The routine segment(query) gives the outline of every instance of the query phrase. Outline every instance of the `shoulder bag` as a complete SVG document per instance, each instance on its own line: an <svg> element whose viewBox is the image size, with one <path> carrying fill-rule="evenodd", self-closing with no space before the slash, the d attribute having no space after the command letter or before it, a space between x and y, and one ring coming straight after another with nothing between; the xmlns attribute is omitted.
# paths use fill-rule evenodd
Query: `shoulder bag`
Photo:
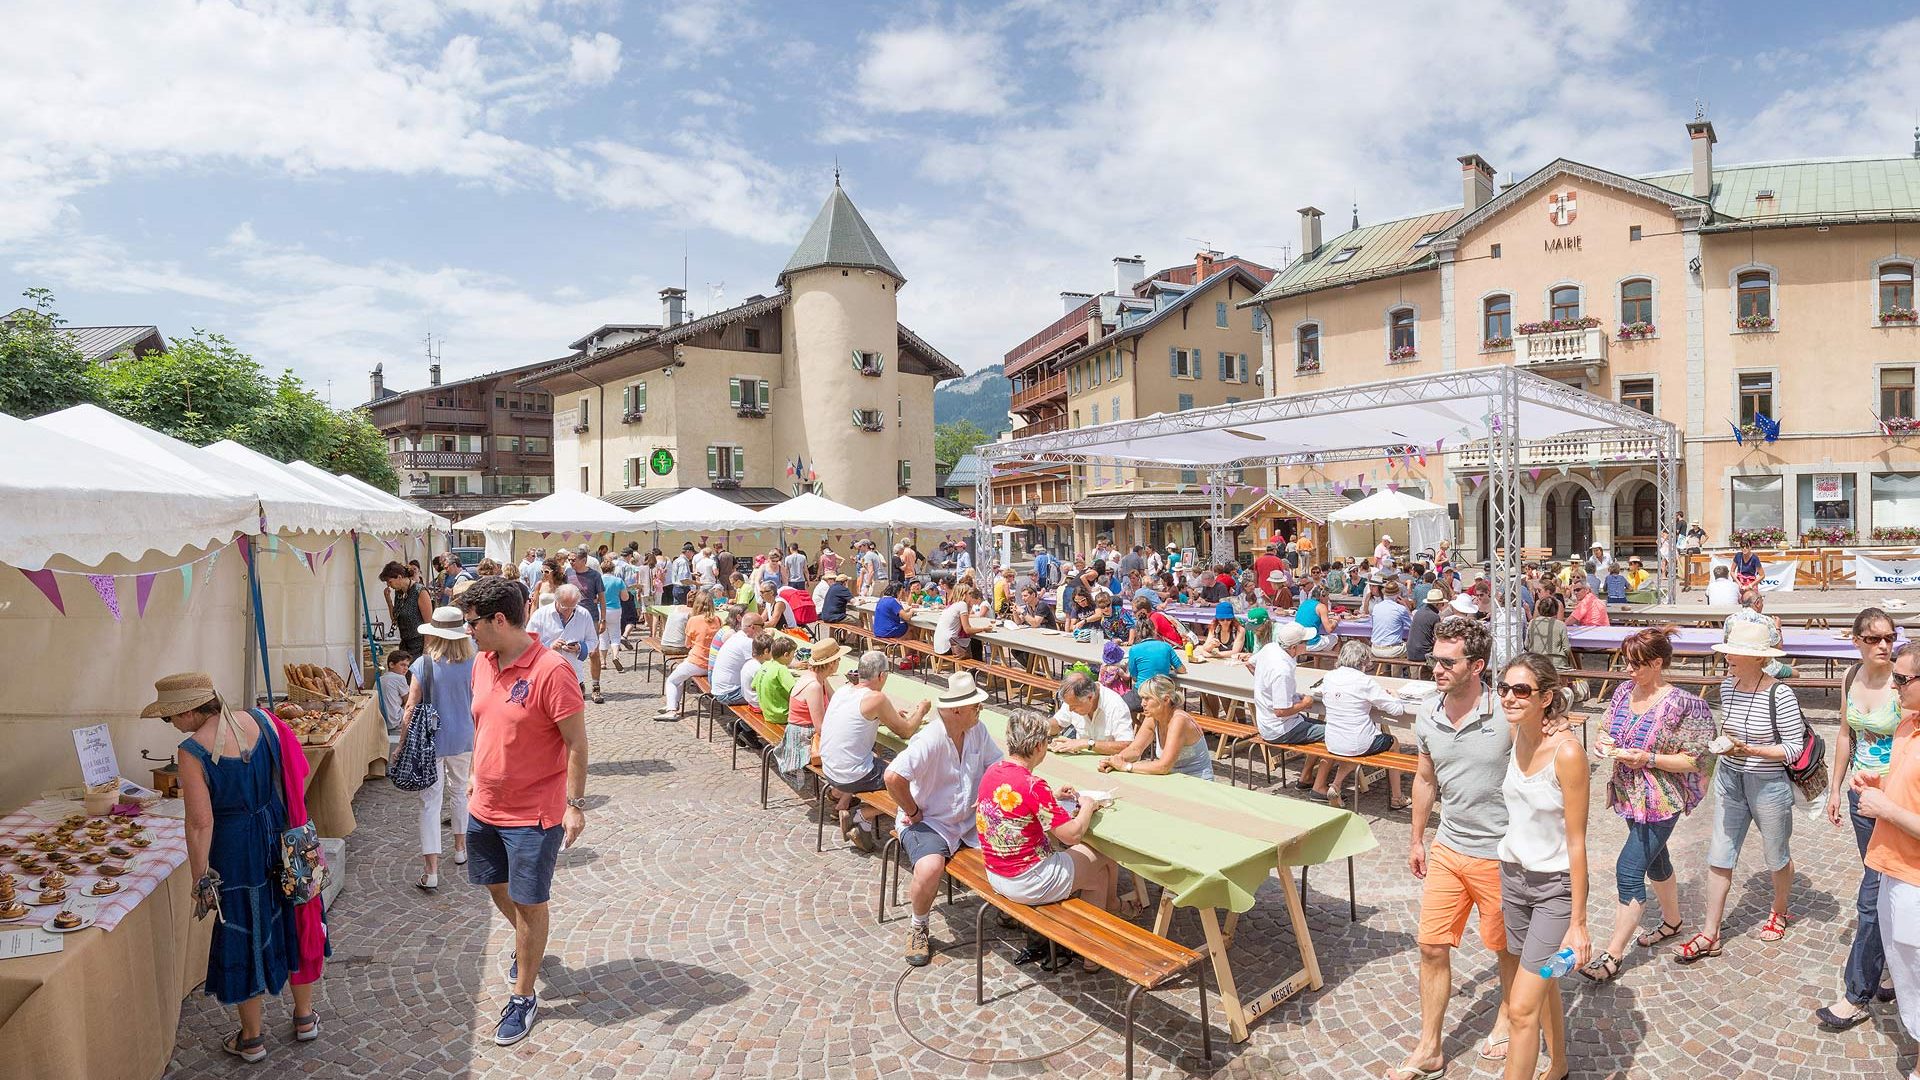
<svg viewBox="0 0 1920 1080"><path fill-rule="evenodd" d="M1825 742L1803 719L1807 739L1799 756L1783 763L1789 779L1808 800L1817 799L1826 793L1828 782ZM1768 707L1770 724L1777 742L1782 742L1777 724L1777 692L1784 685L1777 683L1768 691Z"/></svg>
<svg viewBox="0 0 1920 1080"><path fill-rule="evenodd" d="M435 664L429 657L424 667L421 700L414 710L404 738L389 769L389 776L396 789L412 792L425 790L440 780L434 739L439 723L438 713L432 703L432 679Z"/></svg>
<svg viewBox="0 0 1920 1080"><path fill-rule="evenodd" d="M278 875L281 892L292 905L300 905L320 897L329 880L329 869L321 850L317 826L310 820L304 824L284 829L279 836L278 852L279 860ZM286 792L279 735L270 719L260 710L249 710L262 729L263 739L272 755L275 796L286 806Z"/></svg>

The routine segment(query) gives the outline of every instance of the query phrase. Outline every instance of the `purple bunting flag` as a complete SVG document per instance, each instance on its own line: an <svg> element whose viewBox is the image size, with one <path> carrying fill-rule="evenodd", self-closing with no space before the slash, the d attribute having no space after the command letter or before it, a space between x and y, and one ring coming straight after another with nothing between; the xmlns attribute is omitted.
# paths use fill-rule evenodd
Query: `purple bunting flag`
<svg viewBox="0 0 1920 1080"><path fill-rule="evenodd" d="M64 615L64 604L54 571L46 569L32 570L21 569L21 573L40 590L58 611Z"/></svg>
<svg viewBox="0 0 1920 1080"><path fill-rule="evenodd" d="M138 614L143 617L158 572L153 572L136 575L136 601Z"/></svg>
<svg viewBox="0 0 1920 1080"><path fill-rule="evenodd" d="M122 619L122 613L118 599L116 582L113 575L88 574L87 577L101 600L111 613L117 622Z"/></svg>

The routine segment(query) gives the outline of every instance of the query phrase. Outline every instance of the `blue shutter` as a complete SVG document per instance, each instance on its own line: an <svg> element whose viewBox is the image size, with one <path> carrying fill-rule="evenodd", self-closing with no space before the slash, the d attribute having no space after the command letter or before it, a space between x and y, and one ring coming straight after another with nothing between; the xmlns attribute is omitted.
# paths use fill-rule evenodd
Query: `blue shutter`
<svg viewBox="0 0 1920 1080"><path fill-rule="evenodd" d="M1179 377L1180 371L1179 350L1175 347L1169 347L1170 373L1170 377Z"/></svg>
<svg viewBox="0 0 1920 1080"><path fill-rule="evenodd" d="M1238 355L1238 379L1241 383L1245 383L1249 381L1249 371L1248 356L1243 353Z"/></svg>

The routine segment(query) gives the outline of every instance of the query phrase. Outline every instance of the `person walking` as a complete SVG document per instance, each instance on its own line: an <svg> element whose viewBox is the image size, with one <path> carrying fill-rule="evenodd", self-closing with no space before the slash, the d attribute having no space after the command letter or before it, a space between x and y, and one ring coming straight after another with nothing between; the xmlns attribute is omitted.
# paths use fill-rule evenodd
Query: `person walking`
<svg viewBox="0 0 1920 1080"><path fill-rule="evenodd" d="M540 606L526 622L525 629L544 646L565 658L585 693L587 662L597 635L594 622L582 603L578 587L564 583L554 592L554 601Z"/></svg>
<svg viewBox="0 0 1920 1080"><path fill-rule="evenodd" d="M1879 608L1866 608L1855 617L1851 634L1861 660L1842 678L1842 720L1835 739L1826 810L1827 819L1836 827L1850 823L1863 860L1877 824L1860 813L1860 797L1848 780L1849 772L1884 778L1891 768L1894 735L1901 720L1900 698L1893 685L1893 647L1898 634L1889 616ZM1839 1001L1814 1011L1819 1027L1830 1032L1844 1031L1868 1020L1870 1003L1893 999L1885 973L1886 953L1878 913L1881 884L1879 872L1864 865L1856 897L1856 923L1844 970L1844 994ZM1844 787L1847 793L1844 809L1840 795Z"/></svg>
<svg viewBox="0 0 1920 1080"><path fill-rule="evenodd" d="M1508 817L1501 790L1513 743L1511 726L1494 713L1495 697L1482 682L1493 644L1485 623L1456 613L1438 623L1429 662L1438 692L1417 711L1414 728L1419 760L1412 787L1411 840L1407 858L1408 870L1423 883L1418 918L1420 1038L1404 1064L1386 1074L1389 1080L1439 1080L1446 1072L1443 1037L1447 1005L1452 995L1451 954L1461 943L1468 920L1477 912L1479 938L1497 957L1501 993L1494 1025L1480 1048L1480 1057L1497 1062L1507 1055L1509 1044L1508 991L1514 981L1519 959L1509 950L1501 896L1499 844L1508 828ZM1426 841L1427 824L1437 801L1442 816L1430 850Z"/></svg>
<svg viewBox="0 0 1920 1080"><path fill-rule="evenodd" d="M455 864L467 864L468 789L471 773L473 742L472 681L475 647L466 629L464 615L459 607L448 606L435 609L431 622L422 628L426 639L426 653L413 662L411 688L402 711L400 742L405 743L408 725L420 717L419 706L429 703L438 720L432 739L439 766L438 780L420 793L419 834L424 867L416 886L426 892L438 889L442 810L446 799L450 796Z"/></svg>
<svg viewBox="0 0 1920 1080"><path fill-rule="evenodd" d="M1507 933L1507 951L1518 955L1519 968L1507 992L1511 1034L1504 1080L1534 1080L1543 1035L1549 1063L1537 1076L1552 1080L1566 1080L1571 1074L1567 1053L1565 1009L1557 978L1550 977L1548 966L1561 951L1571 951L1575 968L1589 963L1590 944L1586 927L1588 882L1586 840L1590 783L1585 751L1564 727L1547 735L1546 722L1564 720L1571 702L1551 658L1524 652L1508 664L1495 688L1512 733L1513 747L1501 788L1509 825L1500 842L1502 911Z"/></svg>
<svg viewBox="0 0 1920 1080"><path fill-rule="evenodd" d="M549 931L552 877L560 850L572 846L584 829L588 749L583 696L571 666L552 649L541 648L522 626L521 594L504 580L479 581L460 597L479 657L474 663L472 690L475 735L467 836L469 882L483 886L515 935L507 973L512 990L492 1037L497 1045L513 1045L528 1036L538 1016L536 977L543 963Z"/></svg>
<svg viewBox="0 0 1920 1080"><path fill-rule="evenodd" d="M1607 792L1608 805L1624 820L1628 835L1615 864L1619 906L1612 935L1604 950L1580 970L1588 979L1605 982L1616 976L1630 939L1643 948L1652 948L1678 935L1682 928L1677 883L1667 845L1678 819L1691 812L1705 798L1700 766L1713 735L1712 717L1705 700L1666 681L1673 655L1671 637L1678 629L1672 626L1640 630L1623 643L1619 655L1633 678L1617 689L1608 707L1606 725L1595 741L1598 760L1613 762ZM1659 901L1662 921L1656 929L1636 935L1650 885Z"/></svg>
<svg viewBox="0 0 1920 1080"><path fill-rule="evenodd" d="M617 571L612 560L604 560L599 567L605 590L605 619L597 646L618 673L625 670L619 656L629 606L633 603L631 587L624 573Z"/></svg>
<svg viewBox="0 0 1920 1080"><path fill-rule="evenodd" d="M236 1011L240 1028L222 1041L222 1050L252 1064L266 1057L262 998L280 994L292 975L294 1037L298 1042L317 1039L320 1027L313 1005L314 981L321 961L302 955L298 907L288 902L276 879L280 837L294 818L305 819L305 807L289 799L300 788L281 783L283 741L292 731L257 714L242 719L229 713L208 674L193 672L168 675L155 682L155 700L140 711L143 718L162 718L186 736L175 754L185 812L187 858L198 918L213 910L218 920L210 938L204 992Z"/></svg>
<svg viewBox="0 0 1920 1080"><path fill-rule="evenodd" d="M1893 740L1890 768L1884 775L1859 770L1850 778L1849 791L1857 797L1857 812L1875 822L1865 858L1866 867L1880 875L1877 911L1889 971L1898 997L1900 1019L1910 1039L1920 1032L1920 867L1920 747L1914 740L1920 732L1920 649L1908 642L1894 655L1891 676L1902 718ZM1908 1073L1908 1080L1920 1080L1920 1068Z"/></svg>
<svg viewBox="0 0 1920 1080"><path fill-rule="evenodd" d="M1675 950L1675 961L1686 964L1722 954L1721 925L1739 853L1750 827L1759 827L1767 870L1771 873L1773 892L1772 910L1757 935L1761 941L1778 941L1787 933L1793 870L1790 847L1795 793L1783 763L1799 757L1809 733L1794 691L1766 674L1767 660L1785 655L1771 644L1766 625L1742 620L1726 626L1726 639L1712 648L1725 656L1729 674L1720 687L1722 738L1715 741L1721 755L1713 779L1714 826L1710 844L1706 918L1702 930Z"/></svg>
<svg viewBox="0 0 1920 1080"><path fill-rule="evenodd" d="M581 605L593 621L594 637L589 644L588 665L591 678L591 698L595 704L604 704L604 698L600 686L602 662L601 639L607 630L607 585L596 565L591 562L587 546L583 544L574 550L566 576L568 583L574 585L580 591Z"/></svg>

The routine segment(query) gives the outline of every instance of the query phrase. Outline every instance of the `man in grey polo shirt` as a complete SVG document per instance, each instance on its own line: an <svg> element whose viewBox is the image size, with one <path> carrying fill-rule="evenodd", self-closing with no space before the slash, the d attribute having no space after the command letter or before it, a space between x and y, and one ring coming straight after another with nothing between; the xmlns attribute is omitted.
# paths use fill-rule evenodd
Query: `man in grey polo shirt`
<svg viewBox="0 0 1920 1080"><path fill-rule="evenodd" d="M1508 1035L1507 994L1517 970L1517 957L1506 951L1506 934L1501 908L1498 843L1509 825L1501 788L1512 748L1511 728L1483 681L1491 650L1491 635L1485 623L1455 615L1439 622L1429 660L1439 693L1424 704L1414 720L1419 763L1412 795L1412 833L1407 865L1424 882L1419 915L1421 1030L1419 1043L1394 1078L1437 1078L1445 1067L1442 1030L1451 989L1451 951L1460 944L1469 917L1478 909L1480 938L1498 955L1501 990L1500 1014L1482 1049L1482 1056L1504 1059ZM1431 853L1425 843L1425 829L1437 795L1442 815Z"/></svg>

